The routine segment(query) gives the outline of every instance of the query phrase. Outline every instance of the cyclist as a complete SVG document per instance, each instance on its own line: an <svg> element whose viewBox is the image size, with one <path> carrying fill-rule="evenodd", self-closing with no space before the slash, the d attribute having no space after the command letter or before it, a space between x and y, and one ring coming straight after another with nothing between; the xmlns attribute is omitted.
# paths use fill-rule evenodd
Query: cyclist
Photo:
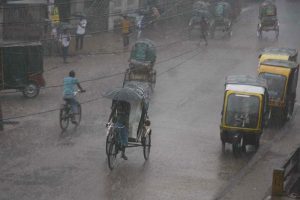
<svg viewBox="0 0 300 200"><path fill-rule="evenodd" d="M68 103L71 105L72 111L72 115L73 113L72 120L71 118L72 123L76 123L76 122L74 118L74 114L78 114L78 107L79 103L77 101L75 97L75 84L80 90L80 92L85 92L85 90L83 90L77 78L75 78L75 72L72 70L71 70L68 77L65 77L63 81L64 83L63 99Z"/></svg>
<svg viewBox="0 0 300 200"><path fill-rule="evenodd" d="M118 101L119 102L114 102L112 107L112 111L108 121L111 121L112 119L116 122L115 124L115 128L118 129L119 133L119 138L121 145L121 150L122 152L121 157L125 160L127 160L128 159L126 155L125 154L125 148L128 144L128 134L129 122L129 118L128 105L126 105L126 102Z"/></svg>

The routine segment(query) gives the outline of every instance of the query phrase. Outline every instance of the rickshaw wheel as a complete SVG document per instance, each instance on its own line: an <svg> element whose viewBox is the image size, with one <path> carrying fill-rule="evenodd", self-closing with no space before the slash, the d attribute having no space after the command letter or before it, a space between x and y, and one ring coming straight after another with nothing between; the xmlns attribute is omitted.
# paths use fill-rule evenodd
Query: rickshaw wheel
<svg viewBox="0 0 300 200"><path fill-rule="evenodd" d="M275 35L276 39L278 39L279 35L279 30L275 30L276 37Z"/></svg>
<svg viewBox="0 0 300 200"><path fill-rule="evenodd" d="M63 132L64 131L67 129L67 128L69 124L69 120L68 111L64 108L66 107L60 109L59 121L60 119L60 126Z"/></svg>
<svg viewBox="0 0 300 200"><path fill-rule="evenodd" d="M26 86L23 91L23 95L28 98L32 98L36 97L39 93L39 88L37 84L33 82L31 82L27 85Z"/></svg>
<svg viewBox="0 0 300 200"><path fill-rule="evenodd" d="M117 145L115 141L114 140L113 138L111 142L109 145L109 151L107 157L108 155L108 166L110 169L111 170L113 169L116 163L117 155L118 154Z"/></svg>
<svg viewBox="0 0 300 200"><path fill-rule="evenodd" d="M147 134L144 138L143 136L143 151L144 159L147 160L149 159L151 144L151 133Z"/></svg>
<svg viewBox="0 0 300 200"><path fill-rule="evenodd" d="M113 138L113 134L111 130L110 131L106 138L106 153L108 157L109 153L110 143L111 143Z"/></svg>

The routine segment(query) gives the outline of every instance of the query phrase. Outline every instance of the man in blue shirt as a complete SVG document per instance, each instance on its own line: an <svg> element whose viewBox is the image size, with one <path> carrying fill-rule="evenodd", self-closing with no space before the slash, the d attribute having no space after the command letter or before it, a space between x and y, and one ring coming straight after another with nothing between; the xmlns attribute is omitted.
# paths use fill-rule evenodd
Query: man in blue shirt
<svg viewBox="0 0 300 200"><path fill-rule="evenodd" d="M72 110L73 114L77 114L78 112L78 107L79 103L77 101L75 97L75 84L80 90L80 92L85 92L85 90L83 90L77 78L75 78L75 73L72 69L69 73L69 76L64 78L64 86L63 99L72 106Z"/></svg>

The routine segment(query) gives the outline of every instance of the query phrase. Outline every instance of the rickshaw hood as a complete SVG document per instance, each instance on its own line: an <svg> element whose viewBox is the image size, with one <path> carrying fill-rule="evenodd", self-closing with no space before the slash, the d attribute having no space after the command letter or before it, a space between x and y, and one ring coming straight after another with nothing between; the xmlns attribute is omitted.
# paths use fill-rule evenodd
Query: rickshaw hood
<svg viewBox="0 0 300 200"><path fill-rule="evenodd" d="M258 71L259 75L261 73L270 73L275 74L282 75L288 78L291 72L291 69L290 68L286 68L278 66L261 65L260 64Z"/></svg>

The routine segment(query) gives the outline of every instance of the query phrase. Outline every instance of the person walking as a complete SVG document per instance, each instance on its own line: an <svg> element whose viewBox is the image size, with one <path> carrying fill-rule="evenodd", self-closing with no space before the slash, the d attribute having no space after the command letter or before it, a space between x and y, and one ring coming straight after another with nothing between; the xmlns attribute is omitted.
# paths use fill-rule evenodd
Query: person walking
<svg viewBox="0 0 300 200"><path fill-rule="evenodd" d="M206 47L208 44L207 38L206 37L208 33L208 26L209 26L207 21L206 20L204 16L202 16L201 19L200 23L201 33L201 37L205 42Z"/></svg>
<svg viewBox="0 0 300 200"><path fill-rule="evenodd" d="M76 31L76 37L75 35L76 41L76 50L78 50L78 48L82 49L83 47L83 41L86 31L87 20L82 16L83 17L80 17L79 23L78 23Z"/></svg>
<svg viewBox="0 0 300 200"><path fill-rule="evenodd" d="M121 23L122 32L123 42L123 46L124 48L128 48L129 44L129 40L130 28L131 24L126 15L125 16L124 14L123 19Z"/></svg>
<svg viewBox="0 0 300 200"><path fill-rule="evenodd" d="M64 29L62 34L60 36L60 41L62 45L62 55L64 63L68 63L67 60L68 55L68 51L70 43L71 37L69 31L66 29Z"/></svg>

